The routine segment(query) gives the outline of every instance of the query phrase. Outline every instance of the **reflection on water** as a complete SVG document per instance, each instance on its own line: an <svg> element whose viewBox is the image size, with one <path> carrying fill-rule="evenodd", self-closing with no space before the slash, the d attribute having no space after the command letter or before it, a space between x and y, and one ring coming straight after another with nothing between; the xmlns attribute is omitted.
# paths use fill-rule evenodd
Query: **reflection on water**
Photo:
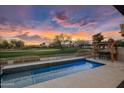
<svg viewBox="0 0 124 93"><path fill-rule="evenodd" d="M82 60L75 60L77 61L69 64L67 64L54 66L43 68L34 69L30 71L28 71L17 73L5 75L2 76L1 81L1 86L4 87L23 87L34 84L46 81L60 77L73 73L80 71L91 69L102 65L102 64L95 63L89 62Z"/></svg>

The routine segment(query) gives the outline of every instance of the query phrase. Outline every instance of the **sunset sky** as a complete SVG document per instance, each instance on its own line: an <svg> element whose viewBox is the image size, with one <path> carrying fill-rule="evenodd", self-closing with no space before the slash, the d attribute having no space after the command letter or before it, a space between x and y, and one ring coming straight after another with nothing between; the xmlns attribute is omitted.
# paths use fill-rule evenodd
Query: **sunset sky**
<svg viewBox="0 0 124 93"><path fill-rule="evenodd" d="M92 39L92 35L99 32L102 32L102 34L109 38L110 37L115 38L113 39L118 39L122 38L120 34L119 35L120 28L120 24L124 22L124 17L112 6L86 6L31 6L27 5L29 6L0 6L0 37L6 39L20 39L26 42L26 44L38 44L42 42L49 42L57 35L62 33L72 37L73 40L77 39L90 40Z"/></svg>

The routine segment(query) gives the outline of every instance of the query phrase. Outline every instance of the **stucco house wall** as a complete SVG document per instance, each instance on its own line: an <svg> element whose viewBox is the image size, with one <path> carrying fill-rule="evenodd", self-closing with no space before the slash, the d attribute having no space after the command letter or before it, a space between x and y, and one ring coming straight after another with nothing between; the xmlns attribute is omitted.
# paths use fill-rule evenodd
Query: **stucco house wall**
<svg viewBox="0 0 124 93"><path fill-rule="evenodd" d="M118 50L118 60L122 62L124 62L124 47L119 47Z"/></svg>

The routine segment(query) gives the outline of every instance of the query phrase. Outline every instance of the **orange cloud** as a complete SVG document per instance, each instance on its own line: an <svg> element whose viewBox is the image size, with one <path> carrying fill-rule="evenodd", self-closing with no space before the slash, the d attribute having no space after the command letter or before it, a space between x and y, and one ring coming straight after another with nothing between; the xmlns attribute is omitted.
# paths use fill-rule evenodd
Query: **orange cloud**
<svg viewBox="0 0 124 93"><path fill-rule="evenodd" d="M18 34L18 32L14 31L9 32L11 31L0 31L0 36L5 37L12 37Z"/></svg>
<svg viewBox="0 0 124 93"><path fill-rule="evenodd" d="M37 35L41 37L42 38L47 38L51 40L54 39L55 36L60 34L62 33L71 37L71 38L76 40L76 39L91 40L92 40L92 35L96 33L92 32L81 31L75 32L65 32L54 30L45 30L45 31L33 29L25 29L23 30L22 30L20 34L24 34L24 33L28 32L29 37L30 36ZM108 38L120 39L121 37L121 36L118 30L116 31L114 31L102 32L103 35ZM10 31L12 32L8 31L0 31L0 36L5 37L13 37L17 35L19 35L19 31ZM35 44L36 45L41 43L42 41L33 40L27 41L25 40L26 45L31 45Z"/></svg>
<svg viewBox="0 0 124 93"><path fill-rule="evenodd" d="M63 33L64 34L71 37L71 38L76 39L90 40L91 40L93 33L91 32L82 32L84 31L75 32L71 33L73 32L63 32L54 30L50 31L44 31L30 30L26 30L23 32L29 32L29 35L40 35L38 36L43 37L51 39L51 40L54 39L55 36Z"/></svg>
<svg viewBox="0 0 124 93"><path fill-rule="evenodd" d="M41 34L41 36L46 37L52 39L57 35L61 34L63 32L55 31L43 31L39 34Z"/></svg>
<svg viewBox="0 0 124 93"><path fill-rule="evenodd" d="M102 32L103 35L108 38L119 39L121 39L121 36L118 30L116 31L114 31Z"/></svg>
<svg viewBox="0 0 124 93"><path fill-rule="evenodd" d="M71 34L72 38L79 39L87 40L91 40L92 36L93 33L91 32L85 32L79 31L81 32L76 32Z"/></svg>
<svg viewBox="0 0 124 93"><path fill-rule="evenodd" d="M30 41L24 41L25 43L25 45L38 45L42 42L32 41L28 42Z"/></svg>

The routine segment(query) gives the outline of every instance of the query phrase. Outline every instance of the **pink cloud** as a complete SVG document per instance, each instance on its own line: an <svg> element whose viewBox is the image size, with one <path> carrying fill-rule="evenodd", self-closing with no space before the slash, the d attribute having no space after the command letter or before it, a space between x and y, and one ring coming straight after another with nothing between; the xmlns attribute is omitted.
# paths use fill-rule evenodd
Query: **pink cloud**
<svg viewBox="0 0 124 93"><path fill-rule="evenodd" d="M67 13L69 12L63 11L62 12L56 13L53 15L53 19L52 20L56 22L60 25L64 27L65 28L80 28L78 29L84 28L88 26L89 28L89 26L92 27L96 27L96 26L98 22L94 19L89 18L85 17L87 18L83 17L75 17L77 18L70 17L72 16Z"/></svg>
<svg viewBox="0 0 124 93"><path fill-rule="evenodd" d="M60 19L56 17L55 16L53 20L57 22L59 24L66 28L69 27L69 28L74 27L80 27L82 25L79 23L71 23L67 20L69 19Z"/></svg>
<svg viewBox="0 0 124 93"><path fill-rule="evenodd" d="M58 13L54 13L56 14L54 15L52 20L55 21L60 25L66 28L69 28L67 27L71 28L76 27L80 27L81 26L81 22L77 22L73 23L70 21L70 17L69 16L66 12L67 11L62 11ZM74 20L76 20L75 18Z"/></svg>

